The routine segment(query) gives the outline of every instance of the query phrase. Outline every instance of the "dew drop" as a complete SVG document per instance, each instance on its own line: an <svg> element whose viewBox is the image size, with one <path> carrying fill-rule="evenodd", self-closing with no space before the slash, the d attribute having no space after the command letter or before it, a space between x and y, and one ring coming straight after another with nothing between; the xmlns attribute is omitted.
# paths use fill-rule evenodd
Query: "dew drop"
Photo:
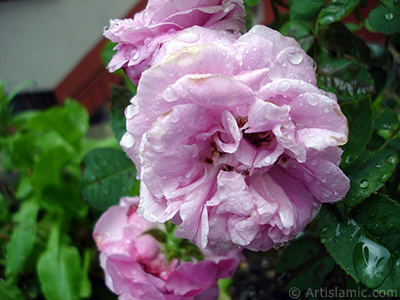
<svg viewBox="0 0 400 300"><path fill-rule="evenodd" d="M288 59L291 64L296 65L300 64L303 60L304 57L302 53L301 52L297 52L295 53L291 53L288 55Z"/></svg>
<svg viewBox="0 0 400 300"><path fill-rule="evenodd" d="M169 102L173 102L177 100L178 100L178 95L171 87L167 87L163 92L162 94L165 101Z"/></svg>
<svg viewBox="0 0 400 300"><path fill-rule="evenodd" d="M366 188L370 185L369 184L368 180L362 180L360 183L360 187L362 188Z"/></svg>
<svg viewBox="0 0 400 300"><path fill-rule="evenodd" d="M197 34L192 32L185 32L185 33L178 36L177 40L181 42L188 43L193 43L197 42L200 38L201 37Z"/></svg>
<svg viewBox="0 0 400 300"><path fill-rule="evenodd" d="M131 148L135 144L135 140L133 136L128 132L126 132L123 136L120 142L120 145L125 148Z"/></svg>
<svg viewBox="0 0 400 300"><path fill-rule="evenodd" d="M137 60L139 58L140 54L140 52L136 49L134 49L132 53L132 58L133 60Z"/></svg>
<svg viewBox="0 0 400 300"><path fill-rule="evenodd" d="M175 123L177 123L179 120L181 115L179 110L178 109L174 109L172 112L170 117L172 122Z"/></svg>
<svg viewBox="0 0 400 300"><path fill-rule="evenodd" d="M245 54L249 54L250 51L247 49L245 49Z"/></svg>
<svg viewBox="0 0 400 300"><path fill-rule="evenodd" d="M282 67L286 67L287 64L286 60L283 60L281 63Z"/></svg>
<svg viewBox="0 0 400 300"><path fill-rule="evenodd" d="M392 270L393 264L393 260L388 249L377 243L365 237L361 237L359 243L357 243L353 252L353 260L355 269L363 284L370 288L375 288L379 286L384 280Z"/></svg>
<svg viewBox="0 0 400 300"><path fill-rule="evenodd" d="M285 92L289 90L291 86L291 83L287 81L281 81L278 86L279 86L279 89L283 92Z"/></svg>
<svg viewBox="0 0 400 300"><path fill-rule="evenodd" d="M385 18L386 20L391 21L394 17L393 13L389 12L385 14Z"/></svg>
<svg viewBox="0 0 400 300"><path fill-rule="evenodd" d="M151 37L147 37L144 41L144 45L147 47L149 47L151 44L153 40Z"/></svg>
<svg viewBox="0 0 400 300"><path fill-rule="evenodd" d="M257 50L257 47L253 46L252 49L254 52L257 52L258 48Z"/></svg>
<svg viewBox="0 0 400 300"><path fill-rule="evenodd" d="M315 95L311 94L309 96L308 94L307 102L312 106L317 106L319 103L319 97Z"/></svg>

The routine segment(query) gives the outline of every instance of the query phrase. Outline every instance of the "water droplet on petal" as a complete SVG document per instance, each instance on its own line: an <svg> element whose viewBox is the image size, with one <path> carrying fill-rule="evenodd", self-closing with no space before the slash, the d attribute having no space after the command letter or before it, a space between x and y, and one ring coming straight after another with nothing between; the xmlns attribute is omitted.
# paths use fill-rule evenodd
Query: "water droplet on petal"
<svg viewBox="0 0 400 300"><path fill-rule="evenodd" d="M284 59L281 63L282 67L286 67L287 63Z"/></svg>
<svg viewBox="0 0 400 300"><path fill-rule="evenodd" d="M250 51L247 49L245 49L245 54L249 54Z"/></svg>
<svg viewBox="0 0 400 300"><path fill-rule="evenodd" d="M288 54L288 59L291 64L296 65L300 64L303 60L304 57L302 53L300 52L295 52L297 53L292 53Z"/></svg>
<svg viewBox="0 0 400 300"><path fill-rule="evenodd" d="M179 99L177 98L179 97L175 90L174 91L171 87L167 87L163 92L162 94L164 99L168 102L173 102Z"/></svg>
<svg viewBox="0 0 400 300"><path fill-rule="evenodd" d="M254 52L257 52L258 48L257 50L257 47L253 46L252 49Z"/></svg>
<svg viewBox="0 0 400 300"><path fill-rule="evenodd" d="M309 94L307 97L307 102L312 106L317 106L319 103L319 98L318 96L313 94Z"/></svg>
<svg viewBox="0 0 400 300"><path fill-rule="evenodd" d="M139 49L134 49L132 53L132 58L133 60L137 60L139 58L140 54L141 53L137 50Z"/></svg>
<svg viewBox="0 0 400 300"><path fill-rule="evenodd" d="M151 37L147 37L144 41L144 45L147 47L149 47L151 44L153 40Z"/></svg>
<svg viewBox="0 0 400 300"><path fill-rule="evenodd" d="M131 148L135 144L135 140L133 136L128 132L126 132L123 136L120 142L120 145L125 148Z"/></svg>
<svg viewBox="0 0 400 300"><path fill-rule="evenodd" d="M174 109L172 112L170 117L172 122L175 123L179 121L181 115L179 110L178 109Z"/></svg>
<svg viewBox="0 0 400 300"><path fill-rule="evenodd" d="M184 33L179 35L177 38L178 41L186 43L193 43L197 42L200 38L201 37L197 34L193 32L186 32Z"/></svg>

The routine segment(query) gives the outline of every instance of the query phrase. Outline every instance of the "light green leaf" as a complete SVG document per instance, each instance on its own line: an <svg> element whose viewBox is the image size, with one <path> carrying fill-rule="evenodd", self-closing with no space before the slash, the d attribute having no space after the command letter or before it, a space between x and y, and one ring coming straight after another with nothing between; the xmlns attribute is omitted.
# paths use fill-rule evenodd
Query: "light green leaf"
<svg viewBox="0 0 400 300"><path fill-rule="evenodd" d="M346 115L349 127L349 139L347 144L342 147L344 151L342 158L341 169L345 168L351 164L360 154L365 148L371 136L373 124L373 116L372 103L369 95L361 99L349 103L345 103L341 105L342 112Z"/></svg>
<svg viewBox="0 0 400 300"><path fill-rule="evenodd" d="M15 285L10 281L0 281L0 299L3 300L25 300L26 298L22 291Z"/></svg>
<svg viewBox="0 0 400 300"><path fill-rule="evenodd" d="M89 121L88 113L82 105L76 101L68 100L63 107L55 107L45 111L29 119L27 123L29 128L44 131L52 130L57 131L74 149L80 149L82 140L88 129Z"/></svg>
<svg viewBox="0 0 400 300"><path fill-rule="evenodd" d="M132 161L128 159L123 151L110 148L99 148L90 152L84 157L83 161L85 168L82 180L82 193L84 197L89 203L93 207L99 210L105 210L112 205L118 204L120 197L129 195L134 186L136 173L134 165Z"/></svg>
<svg viewBox="0 0 400 300"><path fill-rule="evenodd" d="M81 260L78 249L72 246L66 245L62 240L60 229L60 224L56 224L52 229L46 250L39 258L37 266L38 275L42 290L47 300L76 300L80 299L80 293L82 274L82 270L80 264Z"/></svg>
<svg viewBox="0 0 400 300"><path fill-rule="evenodd" d="M12 221L14 225L10 240L7 245L6 256L6 275L9 276L14 275L21 271L27 258L31 253L36 241L36 234L37 218L39 210L39 206L37 202L33 200L29 200L22 203L18 212L14 216Z"/></svg>

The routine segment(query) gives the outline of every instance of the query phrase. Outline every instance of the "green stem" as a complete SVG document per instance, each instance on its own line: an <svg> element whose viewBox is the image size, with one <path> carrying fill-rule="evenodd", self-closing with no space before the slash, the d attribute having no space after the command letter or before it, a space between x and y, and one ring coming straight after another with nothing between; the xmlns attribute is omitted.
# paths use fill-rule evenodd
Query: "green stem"
<svg viewBox="0 0 400 300"><path fill-rule="evenodd" d="M397 129L393 131L389 138L385 140L385 141L382 145L377 151L379 151L385 148L394 137L398 132L399 134L400 129L398 127Z"/></svg>

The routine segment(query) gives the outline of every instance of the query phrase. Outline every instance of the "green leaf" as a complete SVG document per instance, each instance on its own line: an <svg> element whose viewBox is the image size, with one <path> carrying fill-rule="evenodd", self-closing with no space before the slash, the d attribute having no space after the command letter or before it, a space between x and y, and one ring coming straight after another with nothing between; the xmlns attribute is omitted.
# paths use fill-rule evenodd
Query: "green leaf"
<svg viewBox="0 0 400 300"><path fill-rule="evenodd" d="M246 7L252 7L257 5L260 1L261 0L244 0L244 3Z"/></svg>
<svg viewBox="0 0 400 300"><path fill-rule="evenodd" d="M371 56L370 49L367 45L364 40L357 35L353 33L341 22L337 22L321 28L318 33L317 38L324 48L328 50L329 52L341 55L341 56L346 55L359 59L367 59Z"/></svg>
<svg viewBox="0 0 400 300"><path fill-rule="evenodd" d="M349 139L347 144L342 147L344 151L342 158L341 169L345 168L351 164L360 154L365 148L371 136L373 123L373 116L372 103L369 95L361 99L349 103L345 103L341 105L342 112L346 115L349 127Z"/></svg>
<svg viewBox="0 0 400 300"><path fill-rule="evenodd" d="M75 300L80 299L80 293L82 274L82 270L80 264L81 260L78 249L75 247L67 245L62 241L60 229L60 225L58 224L53 227L51 232L46 251L40 256L37 265L37 270L42 290L47 300Z"/></svg>
<svg viewBox="0 0 400 300"><path fill-rule="evenodd" d="M149 235L156 239L158 242L162 243L166 243L167 241L167 236L166 232L160 229L154 228L152 228L142 233L142 235L145 234Z"/></svg>
<svg viewBox="0 0 400 300"><path fill-rule="evenodd" d="M325 25L336 22L341 20L350 14L360 1L361 0L333 0L330 5L327 6L322 9L318 15L318 21L321 25Z"/></svg>
<svg viewBox="0 0 400 300"><path fill-rule="evenodd" d="M335 264L335 261L329 256L324 255L325 251L320 243L311 238L310 236L305 235L293 240L286 245L279 259L276 269L277 274L284 274L283 279L285 286L285 290L289 290L294 287L299 289L301 292L313 286L320 286L326 275L331 271Z"/></svg>
<svg viewBox="0 0 400 300"><path fill-rule="evenodd" d="M351 218L346 219L340 216L334 206L328 205L323 205L319 218L318 224L321 234L321 241L325 243L326 248L340 266L358 282L360 281L367 286L379 290L400 290L399 281L400 266L399 255L399 240L400 224L396 216L400 213L400 206L395 202L383 195L378 194L371 197L351 212Z"/></svg>
<svg viewBox="0 0 400 300"><path fill-rule="evenodd" d="M311 47L314 43L315 39L312 32L307 25L301 22L295 21L290 21L285 24L280 30L281 33L286 36L290 36L296 39L299 43L303 50L307 52Z"/></svg>
<svg viewBox="0 0 400 300"><path fill-rule="evenodd" d="M318 76L318 84L320 88L333 93L337 95L339 101L352 101L366 96L374 90L374 84L366 68L354 62L346 60L345 58L341 58L337 59L331 59L320 64L319 63Z"/></svg>
<svg viewBox="0 0 400 300"><path fill-rule="evenodd" d="M367 286L382 291L395 290L400 291L400 276L399 241L400 223L397 216L400 214L400 206L395 202L383 195L372 195L369 199L365 201L351 212L350 218L344 218L340 216L334 206L330 205L323 205L319 218L318 224L321 234L321 241L325 243L326 248L340 266L357 281L360 281Z"/></svg>
<svg viewBox="0 0 400 300"><path fill-rule="evenodd" d="M111 121L111 125L117 140L119 142L126 131L126 119L124 113L125 109L130 103L130 99L134 96L131 90L127 88L116 87L112 87L111 104L110 115Z"/></svg>
<svg viewBox="0 0 400 300"><path fill-rule="evenodd" d="M35 154L35 143L38 136L33 132L27 132L27 133L20 135L13 140L11 146L12 146L11 157L12 162L15 167L22 168L26 168L34 166Z"/></svg>
<svg viewBox="0 0 400 300"><path fill-rule="evenodd" d="M31 180L34 188L39 194L43 191L46 187L54 185L59 186L62 184L61 171L67 162L69 162L71 155L65 148L61 147L56 147L51 149L41 156L34 167Z"/></svg>
<svg viewBox="0 0 400 300"><path fill-rule="evenodd" d="M374 129L379 129L388 130L392 129L399 124L398 115L395 111L389 108L388 108L380 114L375 116L374 125Z"/></svg>
<svg viewBox="0 0 400 300"><path fill-rule="evenodd" d="M25 300L26 298L22 291L15 285L10 281L0 281L0 299L3 300Z"/></svg>
<svg viewBox="0 0 400 300"><path fill-rule="evenodd" d="M400 30L400 7L378 7L370 12L369 17L369 23L372 27L374 29L379 32L387 34L391 34L396 32Z"/></svg>
<svg viewBox="0 0 400 300"><path fill-rule="evenodd" d="M315 17L322 6L323 5L323 1L313 0L290 0L289 2L290 14L290 20L295 20L307 22Z"/></svg>
<svg viewBox="0 0 400 300"><path fill-rule="evenodd" d="M36 242L37 222L37 218L39 210L39 206L37 202L33 200L29 200L22 203L18 212L14 215L13 220L14 227L11 236L9 243L7 244L6 265L6 275L9 276L16 274L23 269L23 266L27 258L31 253Z"/></svg>
<svg viewBox="0 0 400 300"><path fill-rule="evenodd" d="M68 100L63 107L55 107L45 111L29 119L27 123L29 128L44 131L53 130L57 132L74 148L78 150L81 146L82 139L85 135L89 126L89 120L88 113L82 105L76 101Z"/></svg>
<svg viewBox="0 0 400 300"><path fill-rule="evenodd" d="M394 171L399 161L396 151L389 149L384 149L375 152L356 172L354 176L350 176L351 186L349 191L344 199L345 204L350 208L353 208L371 195L379 190L390 177Z"/></svg>
<svg viewBox="0 0 400 300"><path fill-rule="evenodd" d="M99 148L90 152L84 157L83 161L85 168L82 180L82 193L84 197L89 203L93 207L99 210L105 210L110 206L118 204L120 197L129 195L135 183L135 179L136 173L134 165L132 161L128 159L123 151L110 148Z"/></svg>

